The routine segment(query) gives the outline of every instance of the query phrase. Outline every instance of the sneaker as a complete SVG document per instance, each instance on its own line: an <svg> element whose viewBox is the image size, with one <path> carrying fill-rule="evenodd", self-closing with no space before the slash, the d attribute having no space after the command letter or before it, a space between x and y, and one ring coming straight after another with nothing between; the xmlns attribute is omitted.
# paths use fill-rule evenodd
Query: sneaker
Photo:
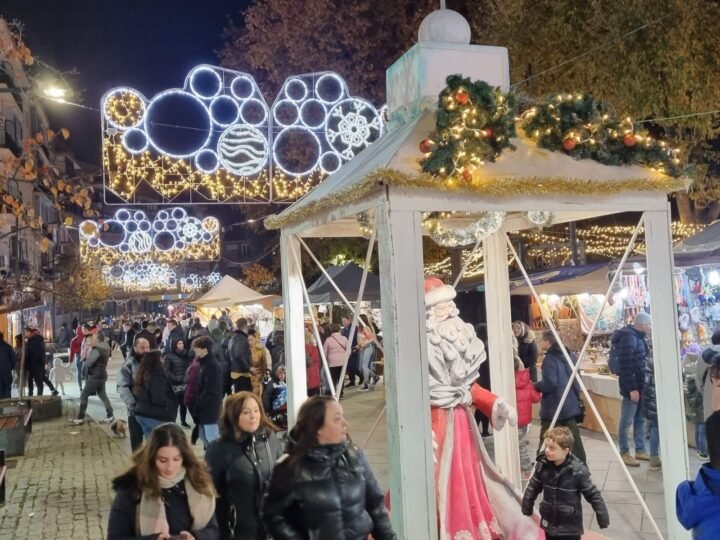
<svg viewBox="0 0 720 540"><path fill-rule="evenodd" d="M352 382L353 383L349 383L345 385L345 388L351 388L356 386L356 383Z"/></svg>
<svg viewBox="0 0 720 540"><path fill-rule="evenodd" d="M636 452L635 455L635 459L639 461L650 461L650 457L648 453L643 451L644 452Z"/></svg>
<svg viewBox="0 0 720 540"><path fill-rule="evenodd" d="M640 463L630 454L627 452L621 454L621 457L625 465L629 467L639 467Z"/></svg>
<svg viewBox="0 0 720 540"><path fill-rule="evenodd" d="M70 419L69 422L75 425L80 425L84 424L84 419L74 418L76 419Z"/></svg>
<svg viewBox="0 0 720 540"><path fill-rule="evenodd" d="M59 394L60 393L56 390L55 390L52 392L52 396L58 396Z"/></svg>
<svg viewBox="0 0 720 540"><path fill-rule="evenodd" d="M696 452L697 459L701 461L709 461L709 456L703 453L698 451L699 452Z"/></svg>
<svg viewBox="0 0 720 540"><path fill-rule="evenodd" d="M100 420L100 422L98 423L107 424L111 423L115 421L115 417L113 416L109 416L104 419Z"/></svg>
<svg viewBox="0 0 720 540"><path fill-rule="evenodd" d="M364 385L357 391L361 392L365 392L370 390L371 389L367 386L369 385Z"/></svg>
<svg viewBox="0 0 720 540"><path fill-rule="evenodd" d="M657 471L662 469L662 464L660 458L656 456L652 456L649 460L649 470L652 471Z"/></svg>
<svg viewBox="0 0 720 540"><path fill-rule="evenodd" d="M184 422L180 424L181 426L182 427L186 429L191 429L191 426L185 422Z"/></svg>

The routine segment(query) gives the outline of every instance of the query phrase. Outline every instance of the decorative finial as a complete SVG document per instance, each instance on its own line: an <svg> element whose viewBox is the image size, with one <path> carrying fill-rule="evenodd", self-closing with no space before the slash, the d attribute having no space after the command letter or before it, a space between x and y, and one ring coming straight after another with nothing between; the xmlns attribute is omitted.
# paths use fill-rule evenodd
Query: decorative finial
<svg viewBox="0 0 720 540"><path fill-rule="evenodd" d="M465 45L470 44L471 36L471 31L469 23L460 13L445 8L445 1L441 0L441 9L431 12L422 22L419 29L418 37L420 42L451 43L461 44Z"/></svg>

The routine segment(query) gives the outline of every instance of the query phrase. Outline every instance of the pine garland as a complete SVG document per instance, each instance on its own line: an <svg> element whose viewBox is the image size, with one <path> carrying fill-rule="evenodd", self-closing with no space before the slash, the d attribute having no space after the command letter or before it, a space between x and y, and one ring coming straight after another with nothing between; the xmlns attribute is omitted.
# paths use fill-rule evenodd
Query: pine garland
<svg viewBox="0 0 720 540"><path fill-rule="evenodd" d="M424 172L444 177L458 175L466 179L470 178L474 167L480 165L485 161L495 161L505 148L514 148L509 139L515 136L515 122L516 102L514 96L505 94L498 88L492 87L483 81L472 81L459 75L452 75L447 78L447 87L439 94L436 129L429 137L421 142L420 149L426 156L420 163Z"/></svg>
<svg viewBox="0 0 720 540"><path fill-rule="evenodd" d="M616 166L637 164L652 168L662 173L675 177L681 176L684 172L679 160L679 150L673 148L664 141L654 138L645 130L636 129L631 118L618 119L605 104L586 94L546 96L541 103L523 113L522 127L526 134L537 142L538 146L553 151L562 151L576 159L592 159L606 165Z"/></svg>

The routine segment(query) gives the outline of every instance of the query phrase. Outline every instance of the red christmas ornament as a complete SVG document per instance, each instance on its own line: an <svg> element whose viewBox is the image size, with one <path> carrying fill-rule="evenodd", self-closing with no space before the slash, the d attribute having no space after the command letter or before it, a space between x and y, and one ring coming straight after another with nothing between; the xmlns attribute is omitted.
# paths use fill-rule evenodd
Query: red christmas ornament
<svg viewBox="0 0 720 540"><path fill-rule="evenodd" d="M563 148L567 151L572 151L576 146L576 142L573 138L569 137L563 140Z"/></svg>
<svg viewBox="0 0 720 540"><path fill-rule="evenodd" d="M627 147L631 147L635 146L636 142L636 138L633 133L629 133L624 135L623 141L625 146Z"/></svg>
<svg viewBox="0 0 720 540"><path fill-rule="evenodd" d="M469 94L467 92L461 90L461 91L457 92L455 96L455 99L458 104L462 105L466 105L470 100Z"/></svg>
<svg viewBox="0 0 720 540"><path fill-rule="evenodd" d="M422 153L427 153L431 151L433 142L430 139L426 138L421 141L419 145L419 148Z"/></svg>
<svg viewBox="0 0 720 540"><path fill-rule="evenodd" d="M462 174L462 178L467 182L469 182L472 178L472 173L470 170L466 169L465 169Z"/></svg>
<svg viewBox="0 0 720 540"><path fill-rule="evenodd" d="M483 132L485 137L488 138L492 138L494 135L494 130L490 127L488 127L483 130Z"/></svg>

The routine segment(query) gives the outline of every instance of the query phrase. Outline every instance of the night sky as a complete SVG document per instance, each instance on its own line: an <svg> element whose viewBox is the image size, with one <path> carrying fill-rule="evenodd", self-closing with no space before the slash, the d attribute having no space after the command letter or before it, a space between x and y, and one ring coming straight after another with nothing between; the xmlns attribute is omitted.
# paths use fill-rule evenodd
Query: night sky
<svg viewBox="0 0 720 540"><path fill-rule="evenodd" d="M123 85L133 87L149 97L166 88L181 87L188 71L199 63L217 64L216 52L222 47L222 31L229 15L237 16L250 0L63 0L0 0L0 15L9 20L18 19L25 24L25 41L38 58L63 71L77 68L79 75L69 80L74 89L81 93L72 100L98 109L101 96L110 88ZM71 106L45 102L53 128L67 127L71 132L70 143L79 158L90 163L100 164L100 113Z"/></svg>

